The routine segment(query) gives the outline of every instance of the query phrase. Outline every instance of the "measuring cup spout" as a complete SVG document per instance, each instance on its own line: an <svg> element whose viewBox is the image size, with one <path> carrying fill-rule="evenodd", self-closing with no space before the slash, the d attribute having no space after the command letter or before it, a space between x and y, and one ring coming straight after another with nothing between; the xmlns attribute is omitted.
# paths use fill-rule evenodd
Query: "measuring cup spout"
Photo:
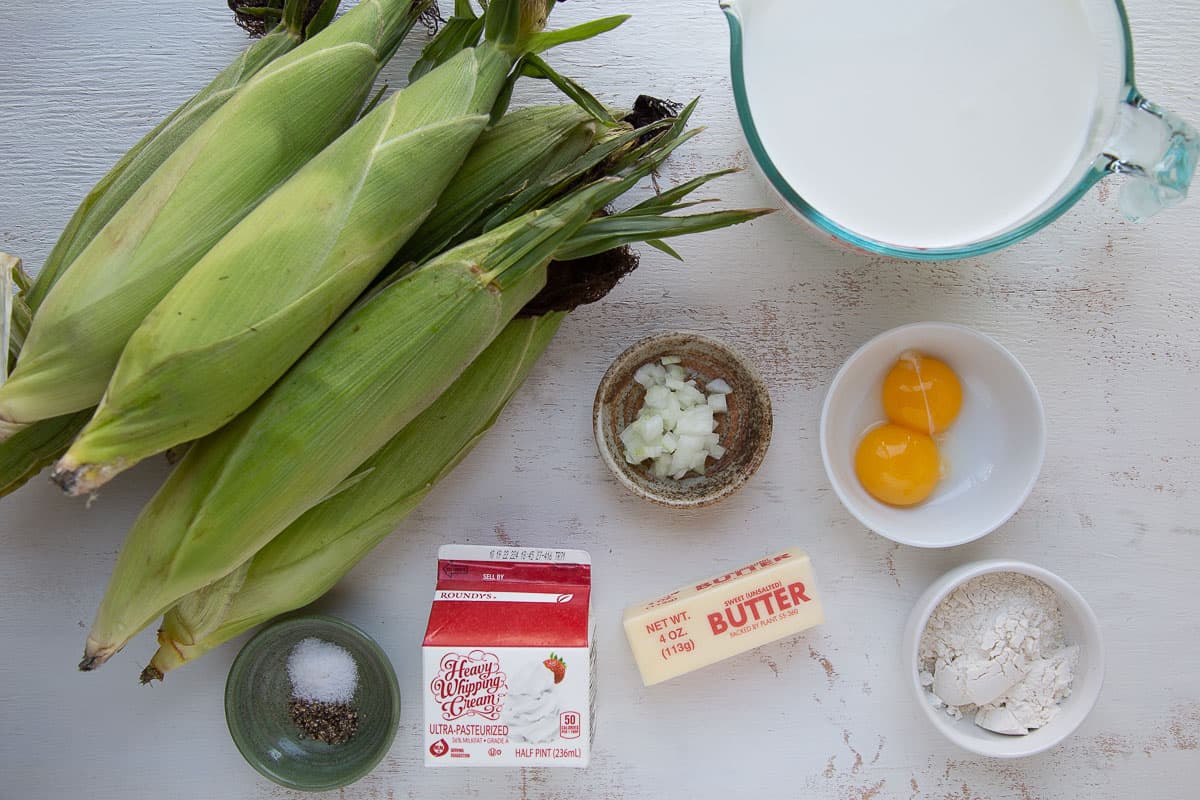
<svg viewBox="0 0 1200 800"><path fill-rule="evenodd" d="M1176 115L1159 107L1131 89L1129 97L1119 109L1118 122L1114 136L1105 154L1110 159L1109 172L1130 176L1121 190L1119 201L1122 212L1131 221L1142 221L1163 209L1181 202L1187 195L1200 154L1200 134Z"/></svg>

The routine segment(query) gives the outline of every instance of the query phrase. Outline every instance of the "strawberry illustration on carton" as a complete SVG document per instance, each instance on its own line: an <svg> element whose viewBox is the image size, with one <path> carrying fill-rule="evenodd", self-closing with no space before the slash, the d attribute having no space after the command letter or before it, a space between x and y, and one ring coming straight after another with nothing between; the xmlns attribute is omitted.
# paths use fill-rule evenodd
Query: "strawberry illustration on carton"
<svg viewBox="0 0 1200 800"><path fill-rule="evenodd" d="M587 766L590 755L595 690L590 555L579 550L450 545L439 548L436 589L423 646L425 729L425 764L429 766Z"/></svg>

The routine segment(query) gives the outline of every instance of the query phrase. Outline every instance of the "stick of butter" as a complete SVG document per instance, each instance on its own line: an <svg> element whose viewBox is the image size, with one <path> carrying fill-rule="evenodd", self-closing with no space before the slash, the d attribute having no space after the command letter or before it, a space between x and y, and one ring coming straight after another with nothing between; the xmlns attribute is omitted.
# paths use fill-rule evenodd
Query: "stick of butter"
<svg viewBox="0 0 1200 800"><path fill-rule="evenodd" d="M654 600L627 608L622 622L645 686L650 686L779 639L790 636L824 622L823 609L817 593L809 555L796 547L720 575L679 589Z"/></svg>

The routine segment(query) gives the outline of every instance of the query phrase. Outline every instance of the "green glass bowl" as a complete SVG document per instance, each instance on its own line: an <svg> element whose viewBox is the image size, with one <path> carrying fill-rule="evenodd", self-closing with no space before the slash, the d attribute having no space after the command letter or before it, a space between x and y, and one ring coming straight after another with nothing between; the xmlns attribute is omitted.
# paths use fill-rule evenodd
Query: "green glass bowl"
<svg viewBox="0 0 1200 800"><path fill-rule="evenodd" d="M397 678L390 661L378 644L358 628L342 620L322 615L291 617L264 628L243 647L231 666L225 689L226 719L233 741L247 762L265 777L285 787L309 792L342 788L364 777L380 762L392 744L398 728L400 712L400 694ZM296 643L311 636L341 646L350 653L358 665L358 687L353 699L358 711L358 731L349 741L332 746L310 738L302 738L287 711L292 689L285 662Z"/></svg>

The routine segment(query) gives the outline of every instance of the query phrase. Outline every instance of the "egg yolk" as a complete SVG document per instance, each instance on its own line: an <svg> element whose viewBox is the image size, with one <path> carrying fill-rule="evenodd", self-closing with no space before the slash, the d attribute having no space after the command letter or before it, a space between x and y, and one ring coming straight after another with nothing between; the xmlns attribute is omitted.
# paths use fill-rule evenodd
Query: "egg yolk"
<svg viewBox="0 0 1200 800"><path fill-rule="evenodd" d="M956 419L962 404L962 387L954 371L941 360L910 352L903 354L884 380L882 394L886 415L891 422L932 435L946 430Z"/></svg>
<svg viewBox="0 0 1200 800"><path fill-rule="evenodd" d="M860 443L855 458L856 473L864 488L877 500L895 506L910 506L922 502L932 493L940 477L941 467L939 455L935 444L930 436L896 424L885 424L867 432Z"/></svg>

